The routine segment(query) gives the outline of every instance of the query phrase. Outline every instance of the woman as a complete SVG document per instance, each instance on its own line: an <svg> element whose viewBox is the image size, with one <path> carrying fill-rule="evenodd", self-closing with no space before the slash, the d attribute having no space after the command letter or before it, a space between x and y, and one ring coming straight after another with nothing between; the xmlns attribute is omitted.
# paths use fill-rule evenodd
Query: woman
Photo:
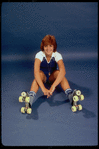
<svg viewBox="0 0 99 149"><path fill-rule="evenodd" d="M26 110L29 109L31 114L31 107L33 103L33 101L39 88L40 87L44 95L46 95L48 99L51 95L52 95L56 87L56 86L60 84L65 93L70 100L71 103L73 103L73 95L74 95L76 90L73 92L65 76L66 72L65 67L63 61L62 55L58 52L56 51L57 47L57 44L54 36L48 35L46 35L42 40L40 48L41 48L41 51L38 52L35 57L34 68L34 76L35 78L32 83L31 88L29 93L22 92L22 96L27 97L25 96L30 96L28 104L26 101ZM50 82L51 84L51 86L49 90L43 85L47 82ZM25 112L20 111L23 113ZM29 113L28 111L27 113Z"/></svg>

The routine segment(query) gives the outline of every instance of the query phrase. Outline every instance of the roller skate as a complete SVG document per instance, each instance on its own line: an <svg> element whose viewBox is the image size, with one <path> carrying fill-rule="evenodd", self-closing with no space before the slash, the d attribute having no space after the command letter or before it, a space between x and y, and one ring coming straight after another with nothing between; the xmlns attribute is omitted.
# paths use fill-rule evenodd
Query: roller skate
<svg viewBox="0 0 99 149"><path fill-rule="evenodd" d="M19 102L25 102L25 107L22 107L21 109L21 113L24 113L31 114L32 110L29 102L30 102L30 98L28 92L22 92L20 97L19 95Z"/></svg>
<svg viewBox="0 0 99 149"><path fill-rule="evenodd" d="M82 95L80 90L74 90L71 96L72 96L72 105L71 109L73 112L77 112L75 111L80 110L78 111L82 110L82 105L81 104L77 104L78 101L80 100L80 101L84 100L84 95Z"/></svg>

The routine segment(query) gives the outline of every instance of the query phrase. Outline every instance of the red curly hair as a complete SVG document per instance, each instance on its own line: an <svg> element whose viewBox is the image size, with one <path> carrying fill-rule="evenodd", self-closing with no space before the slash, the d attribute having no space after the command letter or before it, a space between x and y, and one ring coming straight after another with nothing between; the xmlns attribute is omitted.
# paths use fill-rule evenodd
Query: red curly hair
<svg viewBox="0 0 99 149"><path fill-rule="evenodd" d="M53 45L54 47L54 52L56 52L57 46L56 40L54 36L50 35L46 35L42 40L40 48L43 52L44 50L44 46L48 45L49 44Z"/></svg>

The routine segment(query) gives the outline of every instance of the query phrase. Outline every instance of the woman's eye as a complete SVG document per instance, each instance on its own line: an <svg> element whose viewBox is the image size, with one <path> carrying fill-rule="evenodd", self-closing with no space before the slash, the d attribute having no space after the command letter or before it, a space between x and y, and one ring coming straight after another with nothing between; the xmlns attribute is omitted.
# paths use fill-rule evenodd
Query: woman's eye
<svg viewBox="0 0 99 149"><path fill-rule="evenodd" d="M54 45L50 45L48 46L52 47ZM46 45L43 47L47 47L48 45Z"/></svg>

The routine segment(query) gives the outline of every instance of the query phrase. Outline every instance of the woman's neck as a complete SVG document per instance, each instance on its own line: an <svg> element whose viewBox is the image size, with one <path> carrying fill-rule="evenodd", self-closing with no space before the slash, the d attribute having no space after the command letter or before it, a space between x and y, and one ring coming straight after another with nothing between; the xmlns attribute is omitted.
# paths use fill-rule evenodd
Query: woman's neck
<svg viewBox="0 0 99 149"><path fill-rule="evenodd" d="M52 55L53 54L49 55L45 53L46 58L51 58Z"/></svg>
<svg viewBox="0 0 99 149"><path fill-rule="evenodd" d="M52 56L52 54L50 55L45 54L47 61L49 62Z"/></svg>

